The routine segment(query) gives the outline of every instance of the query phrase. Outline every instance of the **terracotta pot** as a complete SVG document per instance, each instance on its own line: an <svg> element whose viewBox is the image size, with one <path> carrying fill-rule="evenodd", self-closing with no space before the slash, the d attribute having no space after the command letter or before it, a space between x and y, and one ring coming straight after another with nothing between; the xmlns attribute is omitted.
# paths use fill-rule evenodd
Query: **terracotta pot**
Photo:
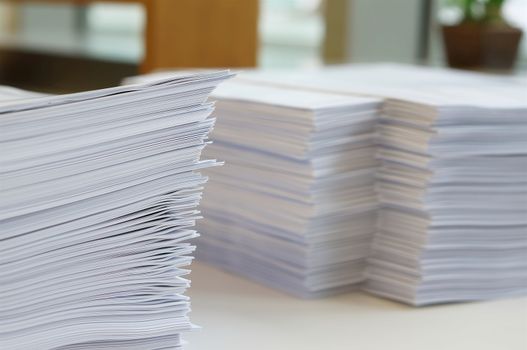
<svg viewBox="0 0 527 350"><path fill-rule="evenodd" d="M513 68L515 62L522 33L520 29L508 26L491 26L479 24L461 24L454 26L443 26L442 30L445 49L449 66L456 68L489 69L509 69Z"/></svg>

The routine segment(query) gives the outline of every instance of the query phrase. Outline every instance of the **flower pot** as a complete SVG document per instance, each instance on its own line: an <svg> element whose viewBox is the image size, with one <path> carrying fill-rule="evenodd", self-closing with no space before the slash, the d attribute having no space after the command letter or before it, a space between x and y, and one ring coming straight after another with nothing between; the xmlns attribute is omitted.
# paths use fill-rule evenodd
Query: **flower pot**
<svg viewBox="0 0 527 350"><path fill-rule="evenodd" d="M449 66L456 68L483 69L509 69L513 68L515 62L522 33L520 29L504 25L489 25L468 23L452 26L443 26L442 30L445 49Z"/></svg>

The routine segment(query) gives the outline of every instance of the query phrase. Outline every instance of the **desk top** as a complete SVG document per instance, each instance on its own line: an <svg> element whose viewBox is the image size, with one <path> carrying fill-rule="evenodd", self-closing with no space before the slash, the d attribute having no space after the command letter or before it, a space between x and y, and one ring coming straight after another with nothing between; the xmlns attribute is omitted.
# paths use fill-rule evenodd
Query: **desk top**
<svg viewBox="0 0 527 350"><path fill-rule="evenodd" d="M192 264L192 287L188 293L192 299L192 321L203 328L184 336L188 343L185 350L349 350L353 349L376 350L527 350L527 298L482 302L443 305L421 308L416 308L377 298L358 292L325 299L313 300L300 300L216 269L203 263Z"/></svg>

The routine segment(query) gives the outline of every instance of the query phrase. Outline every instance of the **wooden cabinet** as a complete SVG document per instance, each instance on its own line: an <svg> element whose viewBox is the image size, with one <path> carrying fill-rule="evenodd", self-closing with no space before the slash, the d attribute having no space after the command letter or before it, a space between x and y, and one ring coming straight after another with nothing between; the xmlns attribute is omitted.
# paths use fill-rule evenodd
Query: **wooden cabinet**
<svg viewBox="0 0 527 350"><path fill-rule="evenodd" d="M103 0L104 2L127 3L141 3L146 13L146 26L144 32L145 55L141 67L141 72L148 72L156 69L167 68L224 67L256 67L258 44L258 0ZM89 0L41 0L40 3L71 3L77 5L85 5L97 1ZM26 0L8 0L14 4L23 2Z"/></svg>

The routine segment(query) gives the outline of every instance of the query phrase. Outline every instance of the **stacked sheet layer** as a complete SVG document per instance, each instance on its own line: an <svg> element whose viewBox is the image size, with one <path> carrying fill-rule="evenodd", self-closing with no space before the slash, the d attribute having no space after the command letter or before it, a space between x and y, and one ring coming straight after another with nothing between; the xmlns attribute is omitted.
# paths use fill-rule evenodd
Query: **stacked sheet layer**
<svg viewBox="0 0 527 350"><path fill-rule="evenodd" d="M379 217L379 230L375 238L369 263L367 289L374 293L417 305L445 302L486 299L527 294L527 106L522 89L504 87L465 91L452 87L448 96L444 93L402 95L403 99L389 99L385 102L379 129L380 138L379 155L383 163L379 174L378 191L382 208Z"/></svg>
<svg viewBox="0 0 527 350"><path fill-rule="evenodd" d="M0 89L0 142L2 146L0 181L2 196L0 209L0 349L178 349L181 345L180 333L193 328L188 319L189 301L183 294L189 283L183 276L189 272L183 268L190 263L194 248L187 240L197 236L193 226L200 213L196 209L201 196L201 189L206 179L197 170L215 165L213 160L200 161L200 155L215 120L208 118L213 108L205 99L217 84L229 76L229 72L191 74L146 84L139 84L62 96L39 96L5 88Z"/></svg>
<svg viewBox="0 0 527 350"><path fill-rule="evenodd" d="M353 288L363 279L363 268L375 226L376 200L374 190L375 154L374 125L380 100L371 98L349 97L338 95L262 87L231 82L223 85L212 96L218 100L216 112L219 122L212 136L214 143L207 151L207 156L225 160L228 165L220 170L210 169L212 180L205 193L202 208L207 220L200 222L199 230L202 234L198 244L198 258L297 295L308 297L323 295Z"/></svg>

